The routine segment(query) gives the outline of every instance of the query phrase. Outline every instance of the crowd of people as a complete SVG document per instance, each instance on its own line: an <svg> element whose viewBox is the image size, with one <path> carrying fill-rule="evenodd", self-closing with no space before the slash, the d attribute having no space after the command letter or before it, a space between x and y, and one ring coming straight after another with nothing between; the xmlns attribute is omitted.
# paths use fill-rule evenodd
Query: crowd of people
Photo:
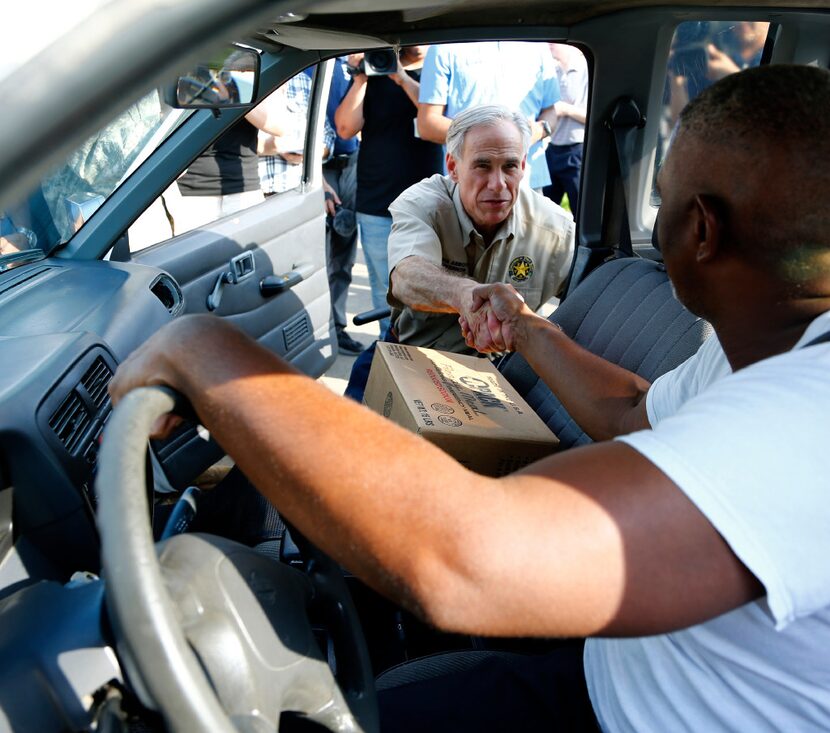
<svg viewBox="0 0 830 733"><path fill-rule="evenodd" d="M399 249L389 258L405 223L395 221L394 212L406 206L405 191L427 179L455 186L451 161L459 160L459 150L451 151L446 140L451 122L464 111L496 103L516 112L529 127L519 163L527 169L519 179L527 190L546 195L558 205L566 193L573 211L577 205L588 86L587 64L581 52L567 45L515 42L511 41L402 47L391 67L380 70L367 63L362 53L336 58L327 105L323 157L327 214L327 267L339 352L358 355L364 347L346 332L346 302L359 240L369 273L373 308L395 307L391 318L380 319L379 337L395 339L412 324L426 319L434 329L440 318L422 317L423 303L403 303L389 290L390 270L396 268ZM310 69L293 77L202 154L177 182L184 202L177 233L299 185L301 178L304 134L312 81ZM557 246L555 287L540 286L548 267L531 250L514 253L527 261L528 274L520 280L533 301L556 294L572 250L572 231L565 246ZM466 349L456 325L452 349ZM493 277L479 263L476 277ZM475 261L485 249L500 250L486 241ZM522 208L535 198L524 194ZM504 277L510 262L500 264Z"/></svg>
<svg viewBox="0 0 830 733"><path fill-rule="evenodd" d="M545 150L555 133L561 135L568 122L581 129L563 133L574 146L582 147L587 99L587 66L581 53L574 49L584 73L568 85L568 66L556 60L557 44L510 42L483 42L402 49L397 72L387 77L355 74L349 94L340 106L338 126L351 133L363 130L361 146L369 148L358 159L358 218L375 308L391 304L393 318L381 322L380 337L460 350L465 347L455 326L453 339L440 339L449 321L446 304L438 301L434 271L402 274L397 263L405 258L407 268L427 253L409 251L412 238L419 239L416 222L404 212L414 209L434 218L437 212L425 210L441 185L449 202L458 183L460 148L452 149L447 138L453 120L466 111L495 104L516 112L528 126L519 163L527 169L519 179L539 194L547 185L550 198L560 204L565 188L554 186ZM503 258L522 238L501 247L480 241L478 253L463 253L465 247L474 245L465 237L454 256L465 274L486 280L496 276L488 259L497 251ZM403 300L391 289L389 273L395 270L397 285L417 279L416 287L432 287L426 298ZM425 258L441 270L448 262L447 251L441 252L446 236L438 231L439 246ZM567 189L576 207L579 170L569 172L575 185ZM513 197L508 178L497 184L512 202ZM540 262L535 282L541 282L547 268ZM500 277L506 277L509 262L503 262ZM532 260L532 251L513 253ZM551 241L552 249L568 250ZM422 338L425 331L432 331L432 338ZM548 297L557 289L544 288ZM397 161L393 171L387 163Z"/></svg>

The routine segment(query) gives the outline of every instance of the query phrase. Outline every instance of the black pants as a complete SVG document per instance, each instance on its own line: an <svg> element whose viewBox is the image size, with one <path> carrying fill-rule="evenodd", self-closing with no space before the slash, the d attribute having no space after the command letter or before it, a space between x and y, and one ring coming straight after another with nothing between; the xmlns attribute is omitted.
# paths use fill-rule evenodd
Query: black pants
<svg viewBox="0 0 830 733"><path fill-rule="evenodd" d="M338 333L346 328L346 303L357 251L357 229L349 237L344 237L336 232L328 220L326 229L327 247L327 267L334 324ZM358 153L354 152L346 158L337 158L323 165L323 174L326 180L337 193L341 200L341 204L345 209L355 210L357 181L356 174Z"/></svg>
<svg viewBox="0 0 830 733"><path fill-rule="evenodd" d="M568 197L571 211L576 218L577 211L583 148L582 142L569 145L549 145L546 149L546 158L552 182L549 186L543 187L543 194L559 205L565 193Z"/></svg>
<svg viewBox="0 0 830 733"><path fill-rule="evenodd" d="M583 643L573 641L552 653L536 656L508 654L489 657L471 667L382 690L378 693L382 733L462 733L468 731L479 733L542 731L569 733L596 733L600 730L587 693L582 660Z"/></svg>

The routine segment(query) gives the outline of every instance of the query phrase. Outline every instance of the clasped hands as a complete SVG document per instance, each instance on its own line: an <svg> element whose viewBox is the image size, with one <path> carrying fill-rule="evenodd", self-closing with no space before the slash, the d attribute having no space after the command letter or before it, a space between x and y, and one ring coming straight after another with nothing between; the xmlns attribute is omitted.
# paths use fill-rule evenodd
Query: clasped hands
<svg viewBox="0 0 830 733"><path fill-rule="evenodd" d="M470 302L468 308L460 310L459 321L463 336L468 346L481 353L503 352L516 350L524 332L523 325L526 317L535 315L525 302L521 294L509 284L501 283L474 286L470 292Z"/></svg>

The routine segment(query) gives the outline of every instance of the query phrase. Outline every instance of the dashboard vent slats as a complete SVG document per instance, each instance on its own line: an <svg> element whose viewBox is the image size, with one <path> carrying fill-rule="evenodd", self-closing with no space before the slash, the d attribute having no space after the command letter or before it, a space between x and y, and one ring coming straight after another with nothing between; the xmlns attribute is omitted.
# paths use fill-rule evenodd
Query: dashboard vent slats
<svg viewBox="0 0 830 733"><path fill-rule="evenodd" d="M86 406L76 390L72 390L50 418L49 425L60 441L71 454L76 447L91 421L91 417Z"/></svg>
<svg viewBox="0 0 830 733"><path fill-rule="evenodd" d="M104 362L103 358L98 357L81 379L81 385L85 388L89 395L92 402L96 408L100 408L109 401L109 396L107 391L107 387L113 375L109 366Z"/></svg>
<svg viewBox="0 0 830 733"><path fill-rule="evenodd" d="M64 399L48 420L48 424L58 439L70 454L75 452L95 417L100 414L109 406L110 400L107 388L113 374L112 367L99 355L87 369L80 380Z"/></svg>

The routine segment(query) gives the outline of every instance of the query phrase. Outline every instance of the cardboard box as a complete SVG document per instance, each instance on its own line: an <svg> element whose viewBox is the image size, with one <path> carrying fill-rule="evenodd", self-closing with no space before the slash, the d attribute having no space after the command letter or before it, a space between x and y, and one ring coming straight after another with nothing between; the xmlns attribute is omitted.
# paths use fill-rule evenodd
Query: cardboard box
<svg viewBox="0 0 830 733"><path fill-rule="evenodd" d="M512 472L555 451L559 440L487 359L378 341L364 397L365 404L402 426L421 435L472 470L485 475L498 476Z"/></svg>

